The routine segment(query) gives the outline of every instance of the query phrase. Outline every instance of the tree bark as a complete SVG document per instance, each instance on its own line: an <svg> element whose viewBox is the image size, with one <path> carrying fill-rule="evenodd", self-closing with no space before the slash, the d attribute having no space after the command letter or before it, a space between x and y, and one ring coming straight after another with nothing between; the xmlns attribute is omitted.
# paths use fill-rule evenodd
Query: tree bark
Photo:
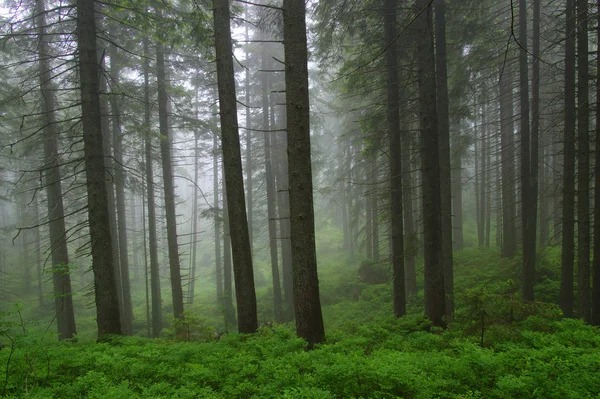
<svg viewBox="0 0 600 399"><path fill-rule="evenodd" d="M390 147L389 151L390 161L391 223L391 247L393 282L393 312L396 317L403 317L406 313L406 286L404 240L403 199L403 172L402 163L403 159L402 134L400 127L400 116L399 112L400 100L398 61L398 49L394 41L397 35L397 12L398 4L396 0L385 0L383 12L384 16L384 32L385 46L389 46L385 53L387 89L386 116ZM416 276L410 274L411 280L414 276L416 285Z"/></svg>
<svg viewBox="0 0 600 399"><path fill-rule="evenodd" d="M414 21L417 32L417 75L419 99L419 119L422 171L423 209L425 289L425 313L435 326L445 327L446 321L446 315L444 272L442 257L442 228L440 166L439 152L430 149L439 149L438 124L438 117L436 111L436 95L435 62L432 24L432 10L427 0L416 0L415 5L415 11L419 14Z"/></svg>
<svg viewBox="0 0 600 399"><path fill-rule="evenodd" d="M319 293L315 239L310 134L307 38L305 17L306 9L304 0L283 0L286 106L288 141L288 162L290 218L290 235L293 273L294 305L296 320L296 331L298 336L307 340L310 347L323 341L325 337Z"/></svg>
<svg viewBox="0 0 600 399"><path fill-rule="evenodd" d="M117 222L121 289L122 293L122 302L121 309L123 310L122 321L123 333L127 335L132 334L133 312L130 287L127 230L126 216L125 179L123 155L123 135L121 129L120 106L117 95L114 89L119 87L120 79L120 67L117 60L118 52L116 45L111 43L109 46L110 68L113 90L111 98L112 119L112 134L114 157L114 184L116 192L116 208L118 217Z"/></svg>
<svg viewBox="0 0 600 399"><path fill-rule="evenodd" d="M592 273L593 273L592 308L591 317L591 323L596 326L600 325L600 84L597 79L596 86L596 100L595 159L594 209L594 241ZM597 71L600 71L600 28L597 32ZM600 3L598 3L597 26L600 26Z"/></svg>
<svg viewBox="0 0 600 399"><path fill-rule="evenodd" d="M253 171L252 154L252 139L250 109L250 76L249 65L246 66L245 71L245 112L246 134L245 138L246 146L246 182L247 204L248 227L248 231L251 253L253 253L253 236L254 232L253 225L253 180L252 175ZM248 47L246 44L245 49L245 58L246 64L249 62L249 56ZM245 40L249 42L248 24L246 24L245 35ZM247 15L247 8L246 10L246 17Z"/></svg>
<svg viewBox="0 0 600 399"><path fill-rule="evenodd" d="M103 340L108 334L121 334L120 312L117 297L117 288L115 280L108 210L107 192L105 182L105 171L101 124L99 85L99 66L97 58L96 37L96 28L94 2L86 0L77 0L77 32L79 60L80 84L82 108L82 121L86 178L92 261L92 268L94 275L94 285L98 334L98 339Z"/></svg>
<svg viewBox="0 0 600 399"><path fill-rule="evenodd" d="M578 292L579 314L586 322L590 322L590 294L590 216L589 201L590 191L589 182L590 176L589 153L590 149L589 142L589 75L588 52L588 34L587 30L588 18L588 0L577 0L576 4L577 10L577 65L578 69L577 90L577 146L578 150L577 155L578 162L577 169L577 206L578 268Z"/></svg>
<svg viewBox="0 0 600 399"><path fill-rule="evenodd" d="M229 213L229 225L231 234L237 304L238 322L239 333L252 333L258 328L255 292L251 251L249 237L248 221L246 213L245 200L238 127L232 46L231 39L229 1L225 0L213 0L216 55L217 68L223 161L227 199L227 206Z"/></svg>
<svg viewBox="0 0 600 399"><path fill-rule="evenodd" d="M223 269L221 255L221 216L219 213L220 208L219 197L219 174L218 155L219 151L218 142L218 135L213 132L213 200L214 222L214 241L215 261L216 283L216 289L217 303L221 304L223 300Z"/></svg>
<svg viewBox="0 0 600 399"><path fill-rule="evenodd" d="M154 181L152 143L151 113L150 106L149 57L149 48L148 39L144 38L144 115L144 121L145 163L145 176L147 183L148 229L148 237L150 261L150 273L152 305L152 337L159 337L162 327L162 312L161 308L162 304L159 263L158 258L158 245L155 202Z"/></svg>
<svg viewBox="0 0 600 399"><path fill-rule="evenodd" d="M436 0L434 5L435 13L435 37L436 51L435 55L437 71L436 81L437 95L437 108L438 122L441 195L442 260L444 276L447 318L451 318L454 311L453 294L454 287L452 241L452 212L450 142L449 104L448 93L447 62L446 40L445 0Z"/></svg>
<svg viewBox="0 0 600 399"><path fill-rule="evenodd" d="M46 188L47 202L47 215L49 223L49 232L52 268L53 294L57 319L58 339L72 339L76 332L69 266L69 261L65 227L60 168L61 162L58 147L58 134L56 130L55 97L53 92L51 68L51 52L48 35L46 33L45 7L44 0L37 0L35 21L39 38L38 51L39 82L40 86L42 103L42 112L44 116L44 154L46 170L44 174L44 184Z"/></svg>
<svg viewBox="0 0 600 399"><path fill-rule="evenodd" d="M566 7L566 31L565 54L565 116L563 144L563 170L562 235L560 305L565 317L572 317L574 304L574 233L575 175L575 127L576 123L575 90L575 31L576 27L575 0L567 0Z"/></svg>

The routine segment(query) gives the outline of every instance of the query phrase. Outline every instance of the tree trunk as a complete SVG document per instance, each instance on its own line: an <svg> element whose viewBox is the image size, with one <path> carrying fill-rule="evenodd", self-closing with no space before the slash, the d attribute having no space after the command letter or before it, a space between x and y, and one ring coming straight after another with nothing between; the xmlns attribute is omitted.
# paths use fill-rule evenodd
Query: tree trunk
<svg viewBox="0 0 600 399"><path fill-rule="evenodd" d="M226 179L223 171L222 175L223 183L223 221L224 225L223 232L223 280L224 284L223 289L222 306L226 330L228 330L228 326L237 327L237 323L233 301L233 289L232 266L232 249L230 227L230 219L228 209L227 191Z"/></svg>
<svg viewBox="0 0 600 399"><path fill-rule="evenodd" d="M507 68L503 70L500 66L500 94L499 98L500 104L501 142L500 149L501 153L502 185L502 230L503 236L501 252L501 256L505 258L511 258L515 256L517 250L516 231L515 176L514 132L513 98L512 91L512 71Z"/></svg>
<svg viewBox="0 0 600 399"><path fill-rule="evenodd" d="M290 235L293 273L294 305L296 320L296 331L298 336L307 340L310 348L313 344L322 342L325 336L320 302L315 242L310 134L308 78L306 21L305 20L306 8L304 0L283 0L286 104L288 146L287 144L289 171Z"/></svg>
<svg viewBox="0 0 600 399"><path fill-rule="evenodd" d="M600 325L600 83L597 79L596 86L596 124L595 135L595 172L594 201L594 238L593 261L593 283L591 323L596 326ZM597 33L597 71L600 71L600 28ZM598 3L597 26L600 26L600 3Z"/></svg>
<svg viewBox="0 0 600 399"><path fill-rule="evenodd" d="M82 120L87 192L92 261L98 332L98 339L103 340L107 334L121 334L120 312L117 297L117 289L112 258L112 249L108 209L107 192L105 182L105 171L101 124L99 85L99 66L97 58L96 39L96 28L94 2L83 0L77 0L77 30L81 97L82 107Z"/></svg>
<svg viewBox="0 0 600 399"><path fill-rule="evenodd" d="M268 72L263 72L263 76L261 81L262 97L262 114L263 118L262 123L265 159L265 174L267 194L267 208L269 245L272 277L274 314L276 323L280 323L284 321L283 314L283 306L278 261L277 230L276 218L277 220L276 204L275 181L272 165L271 149L269 114L269 99ZM261 56L261 63L263 71L268 70L267 59L267 55L263 52Z"/></svg>
<svg viewBox="0 0 600 399"><path fill-rule="evenodd" d="M435 12L436 61L437 73L436 79L437 97L438 130L439 138L439 152L441 189L441 204L442 264L444 271L444 278L447 318L451 318L454 311L453 294L454 288L452 242L452 216L451 183L450 144L449 104L448 95L447 62L445 8L445 0L436 0L434 8Z"/></svg>
<svg viewBox="0 0 600 399"><path fill-rule="evenodd" d="M112 133L114 156L114 181L116 192L116 206L118 217L117 225L118 231L120 276L123 301L121 307L123 311L122 320L123 333L127 335L132 334L133 312L130 287L127 232L126 214L125 181L123 154L123 135L121 131L120 107L116 92L111 96L112 122ZM117 46L111 43L109 46L110 69L113 88L119 88L120 76L120 68L117 58Z"/></svg>
<svg viewBox="0 0 600 399"><path fill-rule="evenodd" d="M158 255L158 245L155 202L154 181L152 143L151 112L150 108L149 57L150 57L149 50L148 39L144 37L144 108L145 176L147 183L148 229L148 237L150 261L150 273L152 304L152 337L159 337L162 327L162 304Z"/></svg>
<svg viewBox="0 0 600 399"><path fill-rule="evenodd" d="M55 101L53 90L50 61L51 57L51 50L49 44L49 38L46 33L46 25L44 0L36 0L36 22L39 39L38 44L38 56L39 80L42 103L42 111L44 118L44 154L46 170L44 174L44 184L46 188L48 217L52 268L53 294L57 319L58 339L71 339L76 333L76 328L72 296L67 243L66 238L60 169L60 162L58 140L58 134L56 130ZM0 269L0 274L5 274Z"/></svg>
<svg viewBox="0 0 600 399"><path fill-rule="evenodd" d="M534 190L532 175L538 171L531 168L537 168L536 157L532 156L534 151L531 138L530 127L529 78L527 56L527 0L519 0L519 40L520 44L519 57L520 122L521 144L521 212L523 235L523 270L522 293L524 301L534 301L534 287L536 252L536 222L537 194Z"/></svg>
<svg viewBox="0 0 600 399"><path fill-rule="evenodd" d="M400 126L400 96L398 62L398 49L395 43L397 32L396 26L397 22L397 10L398 4L396 0L385 0L383 9L384 19L384 45L388 47L385 54L387 87L386 116L390 147L389 151L390 161L391 223L391 250L393 281L393 309L395 317L403 317L406 313L406 297L407 291L405 269L403 204L403 173L402 164L403 160L402 133ZM411 280L416 278L411 268L409 276ZM406 215L411 217L412 223L412 215Z"/></svg>
<svg viewBox="0 0 600 399"><path fill-rule="evenodd" d="M438 120L436 110L436 96L435 63L432 23L432 11L427 0L417 0L415 4L418 15L415 20L415 28L417 32L417 71L421 153L422 174L423 206L425 297L425 313L435 326L445 326L446 318L444 271L442 259L442 231L440 167L439 152L430 149L439 149L438 128Z"/></svg>
<svg viewBox="0 0 600 399"><path fill-rule="evenodd" d="M175 206L175 198L173 170L171 149L172 145L171 129L169 125L167 84L165 58L163 44L159 41L156 42L156 66L157 74L159 121L160 138L160 148L162 164L163 181L167 234L169 265L172 294L172 303L174 316L177 320L183 318L184 307L179 254L178 248ZM162 17L158 11L158 19Z"/></svg>
<svg viewBox="0 0 600 399"><path fill-rule="evenodd" d="M253 236L254 232L253 227L253 183L252 174L253 170L252 157L252 136L251 131L250 102L250 76L249 65L246 66L245 71L245 114L246 134L245 138L246 144L246 180L248 231L251 253L253 253ZM245 47L245 60L247 65L248 63L249 59L248 44ZM248 25L246 23L245 34L245 40L249 42ZM246 8L246 18L248 14Z"/></svg>
<svg viewBox="0 0 600 399"><path fill-rule="evenodd" d="M586 322L590 322L590 294L590 219L589 198L590 194L589 179L589 153L590 149L589 142L589 76L588 53L588 36L587 27L588 21L587 0L577 0L576 4L577 10L577 64L578 68L577 91L577 146L578 150L577 157L578 161L577 170L577 206L578 268L578 292L579 314Z"/></svg>
<svg viewBox="0 0 600 399"><path fill-rule="evenodd" d="M235 86L231 37L229 4L228 0L213 0L216 55L223 158L223 166L227 196L227 208L229 212L229 225L231 234L237 303L238 327L240 333L252 333L258 328L255 290L254 283L252 259L249 237L248 221L246 213L244 187L241 161L240 142L238 128Z"/></svg>
<svg viewBox="0 0 600 399"><path fill-rule="evenodd" d="M221 304L223 300L223 269L221 255L221 216L219 213L220 208L219 199L219 174L218 155L219 151L218 142L218 135L213 131L213 200L214 222L214 241L215 261L216 283L216 288L217 304Z"/></svg>
<svg viewBox="0 0 600 399"><path fill-rule="evenodd" d="M566 7L566 31L565 54L565 118L563 143L563 172L562 239L560 305L565 317L572 317L574 304L574 236L575 172L575 126L576 122L575 99L575 38L574 33L576 28L575 5L575 0L567 0Z"/></svg>

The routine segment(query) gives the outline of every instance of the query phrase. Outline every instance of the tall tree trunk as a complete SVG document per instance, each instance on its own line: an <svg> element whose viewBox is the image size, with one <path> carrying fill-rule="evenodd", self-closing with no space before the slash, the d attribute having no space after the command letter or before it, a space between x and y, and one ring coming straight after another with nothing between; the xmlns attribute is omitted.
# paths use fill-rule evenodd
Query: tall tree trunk
<svg viewBox="0 0 600 399"><path fill-rule="evenodd" d="M49 44L49 39L46 33L46 25L44 0L36 0L36 22L39 39L38 44L38 56L39 80L42 103L42 111L44 118L44 154L46 169L44 176L44 183L46 190L52 267L52 275L55 309L57 317L58 339L71 339L76 333L76 328L72 296L67 243L65 230L64 211L60 170L60 160L58 146L58 133L56 129L56 119L54 111L56 107L52 84L51 51Z"/></svg>
<svg viewBox="0 0 600 399"><path fill-rule="evenodd" d="M483 223L485 212L481 199L482 181L483 174L482 170L483 165L480 166L481 143L479 141L477 130L477 106L475 106L475 122L473 127L474 147L474 152L475 174L474 178L475 182L475 207L477 231L477 242L479 247L484 246L484 228Z"/></svg>
<svg viewBox="0 0 600 399"><path fill-rule="evenodd" d="M524 301L534 301L534 287L536 252L536 222L537 194L534 190L532 175L538 171L531 168L537 168L536 160L537 156L532 156L534 151L531 138L530 129L529 75L527 57L527 0L519 0L519 41L520 45L519 56L519 70L520 110L521 158L521 212L523 235L523 273L522 292Z"/></svg>
<svg viewBox="0 0 600 399"><path fill-rule="evenodd" d="M296 320L296 331L298 336L307 340L310 348L313 344L322 342L325 337L319 293L315 239L310 134L307 38L305 17L306 9L304 0L283 0L286 106L288 142L290 225L290 235L293 271L294 305Z"/></svg>
<svg viewBox="0 0 600 399"><path fill-rule="evenodd" d="M500 71L500 94L499 98L500 104L501 142L500 149L501 153L502 185L502 230L503 236L501 252L501 256L507 258L511 258L515 256L517 250L516 231L515 175L514 132L513 98L512 87L512 71L506 68L503 71L501 66Z"/></svg>
<svg viewBox="0 0 600 399"><path fill-rule="evenodd" d="M275 179L272 166L270 129L269 116L269 89L267 72L263 72L261 83L262 95L262 124L264 144L265 162L265 174L267 194L267 206L268 228L269 245L272 277L274 314L276 323L280 323L284 321L283 314L283 305L278 260L277 231L277 225L276 221L277 217L276 206ZM264 51L261 56L261 66L263 71L268 70L267 60L267 56Z"/></svg>
<svg viewBox="0 0 600 399"><path fill-rule="evenodd" d="M245 71L245 114L246 134L245 139L246 143L246 183L248 231L251 253L253 253L253 236L254 232L253 227L253 182L252 175L253 171L252 154L252 136L251 132L250 99L250 76L249 65L246 66ZM248 44L245 47L245 63L249 64L249 59ZM249 42L248 24L245 24L245 40ZM248 15L246 7L246 18Z"/></svg>
<svg viewBox="0 0 600 399"><path fill-rule="evenodd" d="M155 203L154 178L153 165L152 143L151 112L150 107L149 56L150 58L148 39L144 37L144 114L145 176L147 183L148 229L148 236L150 263L150 274L152 305L152 337L159 337L162 327L162 303L158 254L157 222Z"/></svg>
<svg viewBox="0 0 600 399"><path fill-rule="evenodd" d="M393 309L395 317L403 317L406 312L406 296L407 292L406 277L414 278L416 285L416 277L411 268L409 276L405 276L404 228L403 211L403 170L402 166L403 158L402 135L399 110L400 102L400 96L398 62L398 49L395 43L397 32L396 26L398 2L394 0L385 0L383 9L384 21L384 44L388 47L385 54L387 87L386 116L390 147L389 151L390 161L391 223L391 249L393 280Z"/></svg>
<svg viewBox="0 0 600 399"><path fill-rule="evenodd" d="M122 322L123 333L127 335L132 334L133 312L130 284L129 271L128 248L126 214L125 182L123 152L123 135L121 130L120 109L118 98L116 93L112 93L111 101L112 117L112 133L114 156L114 180L116 192L116 206L118 217L118 223L119 257L122 297L123 301L121 307L123 311ZM109 46L110 68L113 90L119 88L120 78L120 67L118 63L118 53L116 45L111 43Z"/></svg>
<svg viewBox="0 0 600 399"><path fill-rule="evenodd" d="M83 0L77 0L77 29L81 99L82 105L82 120L84 148L84 155L87 185L89 224L96 309L96 316L98 331L98 339L103 340L107 334L121 334L120 312L117 297L117 289L112 258L112 249L108 209L107 192L105 182L105 171L101 124L99 85L99 66L97 58L96 39L96 28L94 2Z"/></svg>
<svg viewBox="0 0 600 399"><path fill-rule="evenodd" d="M188 294L187 303L192 305L194 301L196 276L197 256L197 240L198 218L198 185L200 153L199 142L199 133L196 127L194 134L194 180L192 206L192 226L190 266L190 278L188 284ZM196 107L196 113L195 111L196 119L198 116L198 111ZM198 100L196 95L196 105Z"/></svg>
<svg viewBox="0 0 600 399"><path fill-rule="evenodd" d="M591 323L594 325L600 325L600 80L596 80L596 100L595 159L594 211L594 233L593 266L593 283ZM597 71L600 71L600 28L597 33ZM600 3L598 3L597 24L600 27Z"/></svg>
<svg viewBox="0 0 600 399"><path fill-rule="evenodd" d="M442 263L444 272L444 277L447 317L451 318L454 311L453 294L454 287L453 268L452 239L451 161L450 156L450 130L447 69L446 33L445 10L445 0L435 0L435 26L436 62L437 74L436 78L438 127L439 141L439 149L441 192Z"/></svg>
<svg viewBox="0 0 600 399"><path fill-rule="evenodd" d="M373 230L373 221L372 194L373 188L372 181L373 183L371 164L367 157L367 159L363 159L364 164L362 169L364 170L364 182L365 226L364 230L365 234L365 239L366 259L372 261L373 259L373 238L372 234Z"/></svg>
<svg viewBox="0 0 600 399"><path fill-rule="evenodd" d="M563 144L563 176L562 235L560 305L565 317L572 317L574 304L574 233L575 173L575 127L576 123L575 98L575 31L576 27L575 0L567 0L566 7L566 31L565 54L565 116Z"/></svg>
<svg viewBox="0 0 600 399"><path fill-rule="evenodd" d="M175 319L182 319L184 310L179 253L177 239L177 234L175 204L175 196L172 157L171 151L172 143L172 133L169 124L169 110L167 89L168 85L166 74L165 56L163 45L159 40L156 44L156 68L157 72L159 128L161 137L160 146L162 165L164 195L166 219L168 252L170 276L172 293L172 305ZM159 11L157 16L160 20L162 16Z"/></svg>
<svg viewBox="0 0 600 399"><path fill-rule="evenodd" d="M446 318L444 271L442 259L442 228L440 166L439 152L430 149L439 149L438 126L438 119L436 111L436 96L435 63L432 23L432 11L428 0L417 0L415 4L418 15L415 21L417 33L417 75L419 98L419 110L422 174L423 206L425 297L425 313L435 326L445 326Z"/></svg>
<svg viewBox="0 0 600 399"><path fill-rule="evenodd" d="M451 178L452 182L452 212L453 220L452 224L453 232L453 248L457 250L463 249L463 215L462 184L462 153L460 139L460 134L453 145L457 149L453 151L452 164L452 174Z"/></svg>
<svg viewBox="0 0 600 399"><path fill-rule="evenodd" d="M405 294L406 298L414 297L417 293L416 258L419 245L418 240L418 235L414 219L415 215L413 203L413 199L415 187L413 185L411 158L412 157L410 134L406 121L402 120L400 130L401 137L402 169L402 195L404 215L404 235L405 275ZM405 95L402 92L401 103L402 106L407 106Z"/></svg>
<svg viewBox="0 0 600 399"><path fill-rule="evenodd" d="M589 198L590 194L589 179L589 153L590 149L589 142L589 76L588 53L588 36L587 27L588 21L587 0L577 0L577 64L578 68L577 91L577 128L578 132L577 139L578 150L577 155L578 162L577 169L577 206L578 268L578 292L579 314L586 322L590 322L590 219Z"/></svg>
<svg viewBox="0 0 600 399"><path fill-rule="evenodd" d="M235 327L237 323L233 301L233 297L232 254L232 248L230 224L230 219L228 209L227 190L226 179L224 175L224 171L222 171L223 189L223 266L223 288L222 307L226 329L230 326Z"/></svg>
<svg viewBox="0 0 600 399"><path fill-rule="evenodd" d="M229 1L225 0L213 0L216 55L221 127L221 134L223 157L223 166L227 196L227 208L229 212L229 225L231 234L237 305L238 327L240 333L252 333L258 328L256 302L251 251L249 237L248 221L246 213L245 200L238 127L232 46L231 39Z"/></svg>

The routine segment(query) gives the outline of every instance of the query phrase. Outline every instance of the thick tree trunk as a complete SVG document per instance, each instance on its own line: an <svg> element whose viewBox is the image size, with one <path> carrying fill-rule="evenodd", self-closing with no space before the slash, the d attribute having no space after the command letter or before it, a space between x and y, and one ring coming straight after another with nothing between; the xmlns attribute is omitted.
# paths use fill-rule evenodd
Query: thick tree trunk
<svg viewBox="0 0 600 399"><path fill-rule="evenodd" d="M161 308L162 304L158 255L158 243L157 232L154 184L152 142L151 113L150 106L149 57L148 39L144 38L144 109L145 173L147 184L148 228L148 236L150 263L150 279L152 303L152 337L159 337L162 327L162 312Z"/></svg>
<svg viewBox="0 0 600 399"><path fill-rule="evenodd" d="M213 0L216 56L221 127L221 134L223 157L223 168L226 178L224 184L227 194L227 206L229 213L229 225L231 234L237 304L238 328L240 333L252 333L258 328L256 302L251 251L249 237L248 221L246 213L239 135L238 128L235 86L231 37L229 4L228 0Z"/></svg>
<svg viewBox="0 0 600 399"><path fill-rule="evenodd" d="M500 149L501 153L502 187L502 230L503 236L501 252L501 256L507 258L511 258L515 256L517 250L516 231L515 176L514 131L513 98L512 91L512 71L507 68L503 70L500 66L501 75L499 84L500 86L500 97L499 95L500 107L501 141Z"/></svg>
<svg viewBox="0 0 600 399"><path fill-rule="evenodd" d="M435 63L432 23L432 11L428 0L417 0L415 4L416 12L421 14L415 20L417 35L417 75L419 98L419 111L422 173L424 246L425 313L435 326L446 326L446 314L444 272L442 257L442 231L440 167L439 152L430 149L439 149L438 128L438 119L436 111L436 96Z"/></svg>
<svg viewBox="0 0 600 399"><path fill-rule="evenodd" d="M97 58L96 41L96 28L94 2L85 0L77 0L77 30L81 97L82 107L82 121L86 178L92 261L98 332L98 339L103 340L107 334L121 334L120 312L117 297L117 289L112 258L112 249L108 209L107 192L105 182L105 171L101 124L99 85L99 66Z"/></svg>
<svg viewBox="0 0 600 399"><path fill-rule="evenodd" d="M57 317L58 339L71 339L76 333L76 328L72 296L67 243L66 238L60 169L58 134L56 130L55 103L55 97L53 92L50 60L51 58L49 40L45 30L46 24L44 0L37 0L36 5L37 18L35 20L39 37L38 54L39 81L42 101L42 111L44 118L44 154L46 170L44 174L44 184L46 189L52 269L52 275L55 309Z"/></svg>
<svg viewBox="0 0 600 399"><path fill-rule="evenodd" d="M393 280L393 309L395 317L403 317L406 312L406 297L407 291L405 271L404 233L403 206L403 174L402 163L403 159L402 134L400 127L400 96L398 62L398 49L395 43L397 32L396 26L398 2L394 0L385 0L383 9L384 19L384 45L388 47L385 54L387 87L386 116L390 147L389 151L390 161L391 223L391 249ZM417 280L411 268L410 279Z"/></svg>
<svg viewBox="0 0 600 399"><path fill-rule="evenodd" d="M111 99L112 119L112 134L114 157L114 183L116 191L116 208L118 216L117 220L120 274L122 297L122 323L123 333L127 335L132 334L133 312L130 287L128 250L126 214L125 181L123 154L123 135L121 131L120 107L117 94L113 93ZM120 67L118 63L118 54L117 47L113 44L109 45L110 68L113 90L119 88L120 76Z"/></svg>
<svg viewBox="0 0 600 399"><path fill-rule="evenodd" d="M437 74L436 78L437 96L437 105L440 164L441 196L442 259L444 278L446 302L446 315L450 319L454 311L453 292L454 288L452 242L452 210L450 144L450 130L447 69L446 33L445 10L445 0L436 0L434 6L435 10L436 62Z"/></svg>
<svg viewBox="0 0 600 399"><path fill-rule="evenodd" d="M226 184L226 179L222 170L223 190L223 273L223 286L222 307L226 329L230 326L234 327L237 326L237 322L233 302L233 287L232 264L232 246L230 228L230 219L228 210L228 206Z"/></svg>
<svg viewBox="0 0 600 399"><path fill-rule="evenodd" d="M600 325L600 81L596 81L596 100L595 159L595 168L594 205L594 238L593 261L593 283L591 323L596 326ZM597 59L597 71L600 71L600 28L597 33L597 49L596 53ZM598 3L597 26L600 26L600 3Z"/></svg>
<svg viewBox="0 0 600 399"><path fill-rule="evenodd" d="M562 227L562 250L560 300L560 306L565 317L573 317L574 297L574 235L575 177L575 127L576 123L575 98L575 37L574 33L576 28L575 0L567 0L566 7L566 31L565 54L565 116L563 144L563 176Z"/></svg>
<svg viewBox="0 0 600 399"><path fill-rule="evenodd" d="M296 331L298 336L307 340L310 346L323 341L325 337L319 293L315 239L310 134L308 70L306 23L305 19L306 9L304 0L283 0L286 104L288 142L290 225L290 235L293 273L294 305L296 320Z"/></svg>
<svg viewBox="0 0 600 399"><path fill-rule="evenodd" d="M577 254L578 266L578 292L579 314L586 322L590 322L590 294L590 219L589 198L590 194L589 179L589 153L590 149L589 142L589 76L588 53L588 17L588 0L577 0L576 4L577 10L577 65L578 69L577 90L577 150L577 157L578 161L577 170L577 226L578 250Z"/></svg>

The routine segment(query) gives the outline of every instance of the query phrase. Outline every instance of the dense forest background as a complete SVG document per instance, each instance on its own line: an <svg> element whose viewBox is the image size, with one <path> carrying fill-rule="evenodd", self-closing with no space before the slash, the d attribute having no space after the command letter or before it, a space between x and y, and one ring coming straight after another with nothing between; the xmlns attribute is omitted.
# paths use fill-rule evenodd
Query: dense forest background
<svg viewBox="0 0 600 399"><path fill-rule="evenodd" d="M299 397L521 397L553 397L598 397L600 358L581 356L599 345L600 285L600 155L599 48L600 2L579 0L481 1L462 0L184 1L5 0L0 9L0 343L6 368L1 396L25 394L112 397ZM133 359L140 368L123 380L124 359ZM77 368L69 366L69 356L83 358ZM179 375L165 371L176 364L185 368ZM204 372L194 367L200 358L208 359ZM189 388L186 373L203 384ZM576 363L581 378L564 370ZM151 369L153 352L163 368ZM205 342L192 350L180 342ZM103 366L100 353L115 358Z"/></svg>

